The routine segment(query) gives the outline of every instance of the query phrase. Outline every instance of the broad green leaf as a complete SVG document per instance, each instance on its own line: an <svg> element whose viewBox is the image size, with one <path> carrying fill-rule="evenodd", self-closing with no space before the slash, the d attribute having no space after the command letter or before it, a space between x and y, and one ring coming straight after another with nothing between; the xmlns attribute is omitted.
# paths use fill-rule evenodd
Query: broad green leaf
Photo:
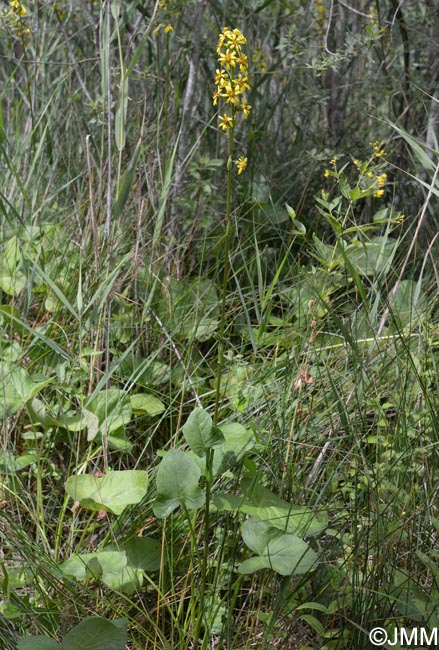
<svg viewBox="0 0 439 650"><path fill-rule="evenodd" d="M103 510L119 515L128 505L136 504L140 502L146 494L148 481L147 472L138 470L126 470L122 471L112 471L102 477L86 474L68 477L65 488L68 494L84 508L96 511Z"/></svg>
<svg viewBox="0 0 439 650"><path fill-rule="evenodd" d="M59 644L54 640L46 636L39 635L37 636L25 637L17 642L17 650L60 650Z"/></svg>
<svg viewBox="0 0 439 650"><path fill-rule="evenodd" d="M44 378L39 375L31 375L24 369L6 362L0 362L0 419L11 416L30 400L47 385L53 382L53 378Z"/></svg>
<svg viewBox="0 0 439 650"><path fill-rule="evenodd" d="M362 242L355 240L346 247L345 254L347 258L359 275L370 276L386 273L390 270L398 244L397 240L383 236L377 236L366 242Z"/></svg>
<svg viewBox="0 0 439 650"><path fill-rule="evenodd" d="M224 437L224 444L219 448L215 450L213 461L212 471L214 476L224 473L239 461L247 451L253 448L255 441L253 432L238 423L230 423L219 427ZM196 457L195 459L204 474L205 468L205 458ZM242 502L242 497L239 501Z"/></svg>
<svg viewBox="0 0 439 650"><path fill-rule="evenodd" d="M295 534L301 537L309 535L315 535L323 531L327 526L327 516L324 512L316 514L310 509L304 506L293 505L284 501L275 495L271 491L249 479L242 479L241 484L245 496L239 496L227 493L217 493L212 501L219 511L239 511L260 520L268 523L273 527L283 532Z"/></svg>
<svg viewBox="0 0 439 650"><path fill-rule="evenodd" d="M36 461L36 456L34 452L27 453L20 456L14 456L12 452L6 451L0 451L0 471L6 473L14 473L22 469L27 467Z"/></svg>
<svg viewBox="0 0 439 650"><path fill-rule="evenodd" d="M162 401L153 395L146 393L139 393L130 397L131 406L133 413L140 413L150 415L157 415L165 410L165 406Z"/></svg>
<svg viewBox="0 0 439 650"><path fill-rule="evenodd" d="M143 579L143 571L128 564L126 551L114 550L110 547L108 547L102 551L86 554L74 555L63 563L60 568L67 575L75 578L80 581L84 581L91 578L96 580L100 580L110 588L127 593L133 593L137 587L141 586Z"/></svg>
<svg viewBox="0 0 439 650"><path fill-rule="evenodd" d="M134 537L124 544L129 566L146 571L152 571L160 569L162 562L162 550L161 543L153 539L145 537Z"/></svg>
<svg viewBox="0 0 439 650"><path fill-rule="evenodd" d="M61 645L61 650L125 650L128 638L127 631L127 620L121 627L121 625L99 617L90 617L85 619L69 632L65 637Z"/></svg>
<svg viewBox="0 0 439 650"><path fill-rule="evenodd" d="M1 255L0 288L6 293L11 296L16 296L26 287L26 277L19 268L20 262L22 258L21 244L15 235L9 239L0 255Z"/></svg>
<svg viewBox="0 0 439 650"><path fill-rule="evenodd" d="M160 518L166 517L181 505L190 510L194 510L203 507L205 500L205 495L198 486L199 479L201 475L201 471L196 462L181 450L173 449L166 454L163 458L158 469L156 482L157 486L157 497L154 503L153 510L155 515Z"/></svg>
<svg viewBox="0 0 439 650"><path fill-rule="evenodd" d="M417 282L408 279L401 281L398 287L391 306L392 317L396 321L398 329L405 327L415 321L417 317L424 316L426 308L426 295L420 295L420 288Z"/></svg>
<svg viewBox="0 0 439 650"><path fill-rule="evenodd" d="M204 457L208 449L220 447L224 442L224 437L221 431L213 425L212 418L208 412L200 408L194 409L183 427L183 433L186 440L194 453L200 457Z"/></svg>
<svg viewBox="0 0 439 650"><path fill-rule="evenodd" d="M317 555L303 539L291 534L283 534L266 523L249 519L244 522L242 529L242 537L247 546L257 553L257 557L244 561L238 568L239 572L244 574L251 573L262 568L269 568L282 575L301 575L314 568L317 561Z"/></svg>
<svg viewBox="0 0 439 650"><path fill-rule="evenodd" d="M131 404L126 392L118 389L109 389L102 391L86 405L87 410L93 413L98 417L99 423L99 432L103 435L108 435L115 430L123 428L131 420ZM88 437L89 440L93 438Z"/></svg>

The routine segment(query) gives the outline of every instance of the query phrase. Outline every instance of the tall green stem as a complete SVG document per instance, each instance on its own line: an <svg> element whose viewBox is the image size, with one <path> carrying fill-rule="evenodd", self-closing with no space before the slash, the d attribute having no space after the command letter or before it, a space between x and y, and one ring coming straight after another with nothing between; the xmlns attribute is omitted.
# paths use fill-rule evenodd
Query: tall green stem
<svg viewBox="0 0 439 650"><path fill-rule="evenodd" d="M219 408L221 389L221 381L224 359L224 337L225 327L226 305L227 289L230 273L230 255L231 221L232 189L234 134L234 126L228 130L228 149L227 172L227 187L226 206L225 229L225 240L224 263L223 280L221 302L221 306L220 327L218 337L218 352L214 415L213 420L215 425L217 425L219 414ZM233 111L233 121L235 116Z"/></svg>
<svg viewBox="0 0 439 650"><path fill-rule="evenodd" d="M218 357L215 396L215 407L213 421L216 427L219 416L219 408L221 389L221 380L224 357L224 341L226 313L226 305L227 289L230 273L230 250L231 228L232 185L234 132L233 127L228 130L227 190L226 205L224 267L221 301L221 314L218 341ZM206 453L205 484L205 504L203 545L204 549L201 570L200 612L194 636L194 648L197 645L205 612L205 603L206 589L209 578L208 563L209 556L210 504L213 475L213 463L214 449L208 449Z"/></svg>

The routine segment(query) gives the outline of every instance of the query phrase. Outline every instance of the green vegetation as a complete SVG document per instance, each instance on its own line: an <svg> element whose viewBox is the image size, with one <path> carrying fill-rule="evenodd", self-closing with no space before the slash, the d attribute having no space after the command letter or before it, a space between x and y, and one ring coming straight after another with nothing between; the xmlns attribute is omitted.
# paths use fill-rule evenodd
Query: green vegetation
<svg viewBox="0 0 439 650"><path fill-rule="evenodd" d="M11 1L1 7L0 192L0 646L6 650L169 650L189 648L367 650L371 629L423 628L429 633L439 627L438 513L439 443L437 210L439 159L437 138L439 69L437 58L439 11L432 1L356 0L259 0L254 2L101 0Z"/></svg>

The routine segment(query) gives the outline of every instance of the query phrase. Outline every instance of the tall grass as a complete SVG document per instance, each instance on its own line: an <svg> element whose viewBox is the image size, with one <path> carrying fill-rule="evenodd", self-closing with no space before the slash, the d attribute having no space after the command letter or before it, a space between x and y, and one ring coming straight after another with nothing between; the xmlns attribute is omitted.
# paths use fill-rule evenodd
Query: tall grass
<svg viewBox="0 0 439 650"><path fill-rule="evenodd" d="M2 414L0 520L2 582L0 640L8 650L26 635L45 635L59 641L86 616L128 620L129 648L223 647L228 648L369 648L368 632L374 627L437 627L438 577L435 563L437 531L437 296L436 239L421 250L420 238L437 196L436 163L428 165L421 145L400 129L418 162L411 175L426 192L420 210L401 219L388 184L385 198L353 200L352 165L324 180L323 169L337 152L343 164L364 153L377 134L364 131L340 152L317 147L319 112L312 113L306 128L295 122L292 90L302 83L306 90L300 110L306 112L321 91L318 74L306 85L307 71L288 68L291 58L305 57L305 31L291 50L293 20L303 20L301 3L285 9L269 1L252 13L240 2L224 14L216 3L169 4L139 9L134 3L63 3L29 4L27 48L12 29L2 50L1 191L0 410ZM323 531L306 539L318 556L317 567L301 575L282 576L267 568L247 575L237 569L251 555L240 534L247 515L215 506L210 494L239 494L247 478L295 507L303 507L328 522ZM188 449L181 430L195 406L204 408L220 427L237 422L252 434L253 446L224 472L213 474L214 449L200 482L210 506L194 511L181 508L164 519L153 516L157 469L169 449ZM225 24L242 27L255 54L250 124L235 135L240 154L249 156L249 169L226 186L227 138L220 138L211 103L217 34ZM86 580L75 579L62 570L62 563L77 554L120 548L141 536L159 541L160 562L131 588L109 587L92 563ZM73 503L64 488L68 477L128 470L147 470L150 484L144 500L117 516ZM123 417L123 399L145 394L158 400ZM96 413L107 419L108 435L94 430ZM317 52L317 18L306 33ZM275 107L269 93L279 97L284 83L286 101ZM296 124L293 143L282 124ZM123 395L114 408L111 390ZM122 418L122 425L112 428L111 416ZM223 215L228 191L227 224Z"/></svg>

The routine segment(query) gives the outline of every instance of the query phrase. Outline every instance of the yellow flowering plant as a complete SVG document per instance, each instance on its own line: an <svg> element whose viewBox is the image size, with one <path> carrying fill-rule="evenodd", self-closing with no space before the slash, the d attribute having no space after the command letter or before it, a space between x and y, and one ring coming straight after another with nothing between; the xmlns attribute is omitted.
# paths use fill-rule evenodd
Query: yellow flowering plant
<svg viewBox="0 0 439 650"><path fill-rule="evenodd" d="M231 212L234 133L237 117L242 114L244 120L248 118L252 107L248 102L246 94L251 88L251 84L248 72L248 58L243 48L247 44L247 40L240 30L224 27L219 35L216 51L218 63L214 76L215 88L213 95L213 106L222 105L218 115L218 121L219 129L228 135L227 185L226 204L224 269L221 306L221 314L218 350L218 369L217 376L214 421L216 425L219 413L218 409L220 401L220 387L224 354L224 330L226 295L230 272L230 262L229 255L231 232ZM243 155L234 160L238 176L245 172L249 160Z"/></svg>
<svg viewBox="0 0 439 650"><path fill-rule="evenodd" d="M22 40L23 47L26 48L28 44L28 37L31 32L31 30L27 21L28 15L27 9L21 1L17 0L10 0L8 4L10 6L6 9L3 9L0 14L1 24L7 31L11 32L16 36Z"/></svg>
<svg viewBox="0 0 439 650"><path fill-rule="evenodd" d="M349 186L344 170L348 167L348 162L338 171L335 157L329 162L329 167L324 170L323 176L327 179L331 177L337 179L342 188L342 192L345 197L352 202L371 196L374 198L383 198L387 181L387 174L384 170L387 164L381 159L387 155L384 146L383 142L377 140L370 143L372 148L372 155L366 160L353 159L353 164L357 174L356 184L352 187Z"/></svg>
<svg viewBox="0 0 439 650"><path fill-rule="evenodd" d="M237 115L241 112L245 120L249 116L251 109L246 97L246 92L252 88L248 74L248 58L242 48L248 43L245 37L237 28L231 30L225 26L219 36L216 50L219 64L215 74L215 82L216 88L213 94L213 105L217 106L221 100L225 103L227 111L219 116L219 128L225 132L229 131L229 159L232 160L233 140L233 132ZM247 158L240 157L235 162L238 174L244 173L247 163Z"/></svg>

